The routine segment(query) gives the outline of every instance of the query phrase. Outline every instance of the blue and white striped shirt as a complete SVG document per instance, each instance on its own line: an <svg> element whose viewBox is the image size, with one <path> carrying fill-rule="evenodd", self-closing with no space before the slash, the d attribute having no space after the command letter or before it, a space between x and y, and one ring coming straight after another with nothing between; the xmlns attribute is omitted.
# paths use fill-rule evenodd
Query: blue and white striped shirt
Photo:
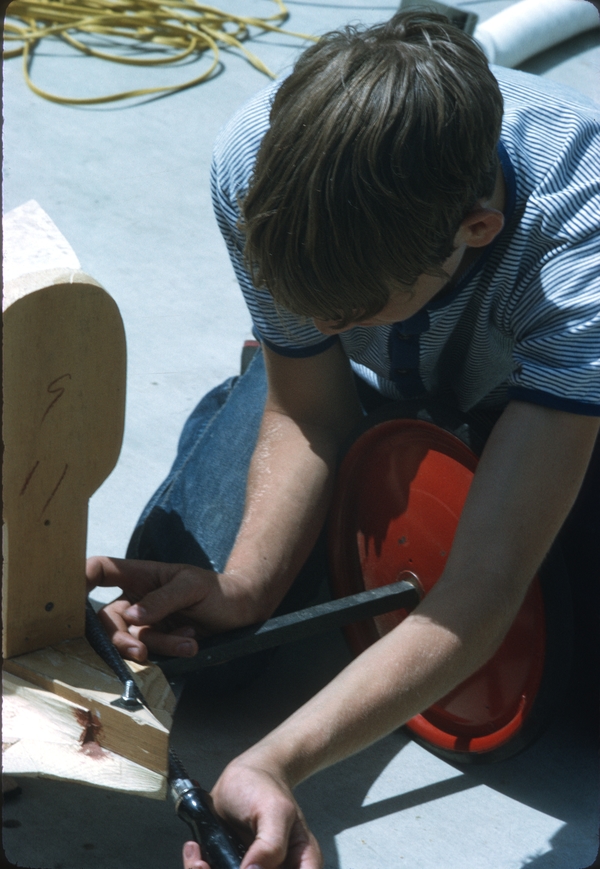
<svg viewBox="0 0 600 869"><path fill-rule="evenodd" d="M582 414L600 415L600 108L584 101L583 97L534 76L501 68L493 68L506 103L499 152L506 186L505 227L453 289L435 298L410 319L391 325L353 328L337 337L325 337L308 321L277 307L268 291L255 289L243 261L244 235L238 230L239 200L247 188L262 137L268 128L270 107L278 83L271 84L250 100L228 123L218 137L213 155L212 186L215 213L252 317L256 336L277 353L290 356L313 356L340 340L355 371L387 397L408 398L430 395L454 404L461 409L502 404L513 398Z"/></svg>

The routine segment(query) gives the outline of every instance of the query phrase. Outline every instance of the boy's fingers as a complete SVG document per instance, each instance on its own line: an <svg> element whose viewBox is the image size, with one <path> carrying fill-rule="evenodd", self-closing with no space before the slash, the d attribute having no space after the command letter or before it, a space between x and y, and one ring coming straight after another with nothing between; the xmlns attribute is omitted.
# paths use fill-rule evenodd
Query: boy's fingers
<svg viewBox="0 0 600 869"><path fill-rule="evenodd" d="M147 649L144 643L137 637L132 636L129 632L127 623L120 613L129 606L129 602L125 600L118 600L99 611L98 616L112 642L124 658L135 660L141 663L147 659Z"/></svg>
<svg viewBox="0 0 600 869"><path fill-rule="evenodd" d="M277 804L273 804L271 812L267 805L257 821L257 828L255 838L247 852L242 863L242 869L254 869L257 865L263 869L279 869L284 863L288 852L290 833L296 820L295 806L290 803L286 806L284 802L278 800Z"/></svg>
<svg viewBox="0 0 600 869"><path fill-rule="evenodd" d="M130 606L129 601L122 599L118 599L99 610L97 615L103 626L108 636L112 639L117 632L127 632L128 625L121 613Z"/></svg>
<svg viewBox="0 0 600 869"><path fill-rule="evenodd" d="M137 661L139 663L143 663L147 660L148 654L148 650L145 644L135 639L126 631L119 631L114 633L111 639L113 644L120 653L123 658Z"/></svg>
<svg viewBox="0 0 600 869"><path fill-rule="evenodd" d="M119 586L124 592L124 596L130 602L131 606L121 611L127 625L156 625L175 613L194 609L193 618L201 622L205 617L210 624L215 613L204 613L204 602L211 593L219 588L218 575L214 572L190 565L122 559L98 556L88 559L86 571L89 585Z"/></svg>
<svg viewBox="0 0 600 869"><path fill-rule="evenodd" d="M243 869L254 869L258 866L262 869L279 869L284 866L290 869L322 869L323 863L321 853L316 840L306 829L302 821L297 819L287 832L283 840L275 830L265 829L258 832L243 861Z"/></svg>
<svg viewBox="0 0 600 869"><path fill-rule="evenodd" d="M194 841L189 841L184 844L183 851L183 865L184 869L210 869L209 864L202 860L199 845Z"/></svg>
<svg viewBox="0 0 600 869"><path fill-rule="evenodd" d="M114 632L111 638L112 642L124 658L134 660L142 664L147 660L149 652L162 655L176 657L191 657L197 653L198 646L195 640L172 634L165 634L145 628L137 628L133 627L128 630ZM139 631L138 636L134 636L135 631Z"/></svg>
<svg viewBox="0 0 600 869"><path fill-rule="evenodd" d="M125 571L121 566L124 560L102 556L94 556L86 559L86 575L88 582L93 584L93 586L114 586L119 585L119 581L122 577Z"/></svg>
<svg viewBox="0 0 600 869"><path fill-rule="evenodd" d="M142 662L146 660L149 651L164 655L184 657L191 657L199 650L195 641L196 631L191 625L182 625L167 633L152 629L148 626L132 626L124 619L122 614L130 605L126 599L120 599L110 604L99 612L99 616L108 635L123 657Z"/></svg>
<svg viewBox="0 0 600 869"><path fill-rule="evenodd" d="M177 569L168 583L148 593L137 603L128 608L124 613L125 619L131 624L143 625L156 624L174 613L179 612L202 602L205 598L209 590L208 581L200 570L185 566L170 566Z"/></svg>
<svg viewBox="0 0 600 869"><path fill-rule="evenodd" d="M128 631L130 638L137 639L147 650L160 655L183 657L191 657L197 653L199 647L192 637L183 636L177 632L165 633L153 630L147 626L140 627L130 626Z"/></svg>
<svg viewBox="0 0 600 869"><path fill-rule="evenodd" d="M216 810L238 833L243 841L247 841L247 833L254 836L242 861L240 869L322 869L323 863L321 853L315 838L310 832L288 785L278 773L252 761L252 749L244 757L231 762L223 773L211 793Z"/></svg>
<svg viewBox="0 0 600 869"><path fill-rule="evenodd" d="M169 582L173 575L181 569L182 565L131 559L123 559L104 556L95 556L87 559L86 566L86 574L88 585L97 586L117 586L123 589L131 599L139 599L149 592Z"/></svg>
<svg viewBox="0 0 600 869"><path fill-rule="evenodd" d="M322 869L323 865L323 859L321 851L317 841L313 834L309 830L303 817L297 820L292 829L290 836L290 840L288 854L288 862L290 866L299 869Z"/></svg>

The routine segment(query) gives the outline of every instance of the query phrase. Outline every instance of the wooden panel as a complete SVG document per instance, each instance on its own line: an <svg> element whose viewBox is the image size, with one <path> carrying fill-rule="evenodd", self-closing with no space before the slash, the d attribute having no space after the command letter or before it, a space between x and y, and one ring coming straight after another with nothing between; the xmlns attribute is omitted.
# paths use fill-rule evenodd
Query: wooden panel
<svg viewBox="0 0 600 869"><path fill-rule="evenodd" d="M5 562L3 580L3 657L10 657L84 634L85 565L88 499L115 466L122 439L125 393L125 343L123 325L115 302L93 279L75 270L54 269L17 277L5 287L3 374L4 386L3 430L5 449L3 470Z"/></svg>
<svg viewBox="0 0 600 869"><path fill-rule="evenodd" d="M81 265L74 251L67 240L50 218L35 200L31 200L3 215L2 222L3 271L3 278L5 285L17 277L30 273L51 269L67 269L76 270L81 269Z"/></svg>
<svg viewBox="0 0 600 869"><path fill-rule="evenodd" d="M3 771L10 774L62 779L164 800L166 793L166 777L122 757L101 746L97 739L100 729L92 713L84 707L35 686L5 671L2 678L2 751Z"/></svg>
<svg viewBox="0 0 600 869"><path fill-rule="evenodd" d="M162 706L129 711L110 704L122 694L122 684L112 672L88 645L84 639L76 639L4 661L4 670L24 680L81 706L98 716L99 730L96 739L99 745L160 774L166 775L168 768L168 739L173 717L166 707L172 703L170 691L163 684L158 688L162 674L156 672L153 677L156 684L155 695L161 694L164 698Z"/></svg>
<svg viewBox="0 0 600 869"><path fill-rule="evenodd" d="M168 740L175 700L161 671L151 666L134 666L134 675L152 709L126 710L111 705L122 693L122 684L85 641L85 564L88 500L116 464L122 440L125 399L125 336L117 305L95 281L81 271L75 253L47 215L33 200L4 218L5 257L3 379L4 493L3 648L6 689L3 758L6 772L50 776L163 797L168 763Z"/></svg>

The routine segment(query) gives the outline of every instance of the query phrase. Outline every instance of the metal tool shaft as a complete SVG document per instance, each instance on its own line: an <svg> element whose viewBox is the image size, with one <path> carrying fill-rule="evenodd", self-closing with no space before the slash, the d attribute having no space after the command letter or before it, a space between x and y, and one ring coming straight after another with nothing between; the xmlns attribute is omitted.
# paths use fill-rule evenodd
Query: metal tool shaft
<svg viewBox="0 0 600 869"><path fill-rule="evenodd" d="M232 630L222 634L214 635L200 642L198 654L191 658L172 658L154 657L155 661L168 677L195 671L207 666L224 662L248 654L366 619L398 609L413 609L419 603L420 595L414 582L403 580L386 586L357 593L353 595L319 604L270 619L263 623Z"/></svg>
<svg viewBox="0 0 600 869"><path fill-rule="evenodd" d="M190 780L184 767L173 750L169 748L169 783L170 793L175 802L177 815L188 824L195 839L201 847L203 858L209 862L212 869L239 869L244 852L243 848L223 822L211 809L207 792L196 783ZM107 635L89 599L86 604L86 637L91 646L115 673L125 686L124 696L132 694L132 675L124 660ZM135 697L148 708L147 702L139 688L135 685Z"/></svg>

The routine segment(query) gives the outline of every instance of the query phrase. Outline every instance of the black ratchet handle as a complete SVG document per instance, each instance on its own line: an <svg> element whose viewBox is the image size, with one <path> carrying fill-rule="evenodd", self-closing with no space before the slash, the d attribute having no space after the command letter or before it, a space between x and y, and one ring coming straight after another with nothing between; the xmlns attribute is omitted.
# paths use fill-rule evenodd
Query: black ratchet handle
<svg viewBox="0 0 600 869"><path fill-rule="evenodd" d="M200 845L203 859L209 863L212 869L239 869L244 853L244 849L229 830L225 828L223 822L214 815L207 800L205 791L200 786L193 786L182 794L178 800L176 809L178 816L188 824L194 838Z"/></svg>

